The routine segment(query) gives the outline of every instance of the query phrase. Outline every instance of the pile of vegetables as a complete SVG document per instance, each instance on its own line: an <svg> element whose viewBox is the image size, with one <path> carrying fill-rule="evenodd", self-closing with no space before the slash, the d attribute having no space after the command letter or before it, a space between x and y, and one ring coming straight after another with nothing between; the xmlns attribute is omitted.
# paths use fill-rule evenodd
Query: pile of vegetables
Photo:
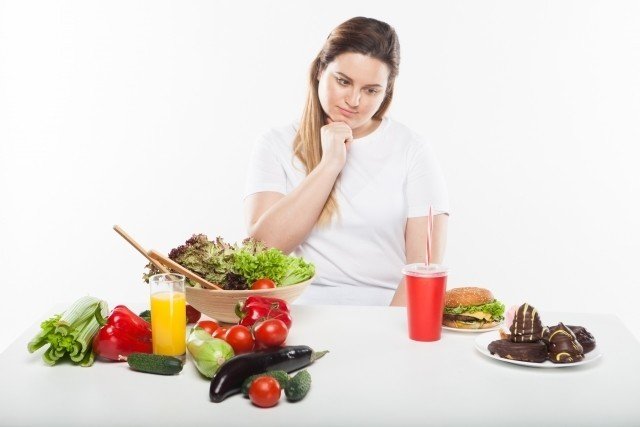
<svg viewBox="0 0 640 427"><path fill-rule="evenodd" d="M292 402L296 402L303 399L309 391L311 386L311 375L307 370L303 370L291 377L286 371L277 370L275 371L268 371L262 374L253 375L245 379L242 385L242 394L250 399L253 404L260 407L267 408L277 405L281 395L281 391L284 391L288 401Z"/></svg>
<svg viewBox="0 0 640 427"><path fill-rule="evenodd" d="M211 401L218 403L233 395L241 392L249 397L254 404L261 407L270 407L276 405L281 395L281 391L284 390L288 400L294 402L303 399L309 391L311 384L311 377L308 371L304 370L291 377L287 374L310 365L325 355L327 351L316 352L310 347L303 345L292 346L274 347L233 357L222 365L211 380L209 394Z"/></svg>
<svg viewBox="0 0 640 427"><path fill-rule="evenodd" d="M93 365L95 357L92 347L92 343L101 326L105 324L108 311L108 307L106 302L95 297L85 296L76 301L73 305L61 314L57 314L41 323L41 332L28 343L28 350L31 354L44 346L48 346L42 357L45 363L54 366L58 360L68 357L73 363L85 367Z"/></svg>
<svg viewBox="0 0 640 427"><path fill-rule="evenodd" d="M311 364L325 355L327 351L316 352L308 346L285 346L292 320L286 301L274 298L252 296L238 303L236 312L240 318L239 323L228 328L222 327L214 320L198 320L201 314L191 307L191 319L197 322L187 338L187 349L197 370L205 377L210 379L209 398L215 403L221 402L230 396L242 392L254 405L265 408L277 405L283 392L290 403L302 400L311 389L311 374L305 369L294 375L289 374ZM131 369L140 372L169 376L178 374L183 370L184 358L153 354L151 324L123 305L118 305L109 313L106 301L87 295L79 299L68 309L42 322L40 333L27 344L30 353L48 345L42 357L51 366L66 357L79 366L91 366L97 356L104 360L120 362L126 360ZM256 261L263 271L282 271L283 264L272 251L274 263ZM252 241L236 253L253 251L255 257L270 251ZM237 260L239 265L256 262L243 253ZM295 258L296 265L302 266L313 274L313 266ZM265 255L266 260L272 255Z"/></svg>
<svg viewBox="0 0 640 427"><path fill-rule="evenodd" d="M249 289L255 282L264 279L269 279L278 287L296 284L312 278L315 273L315 268L313 264L305 262L302 258L287 255L278 249L265 247L264 243L250 238L243 241L241 245L226 243L220 236L211 242L205 234L197 234L188 239L185 244L171 250L168 257L208 281L220 285L223 289L232 290ZM161 272L151 263L146 266L147 270L143 277L148 282L149 277ZM199 285L187 279L187 285L199 287Z"/></svg>
<svg viewBox="0 0 640 427"><path fill-rule="evenodd" d="M197 368L201 374L208 378L212 378L220 368L223 363L237 355L250 353L257 349L276 348L284 344L287 338L289 330L287 326L282 320L274 318L264 318L250 327L240 324L235 325L228 328L220 326L215 320L203 320L197 323L189 335L187 342L187 348Z"/></svg>

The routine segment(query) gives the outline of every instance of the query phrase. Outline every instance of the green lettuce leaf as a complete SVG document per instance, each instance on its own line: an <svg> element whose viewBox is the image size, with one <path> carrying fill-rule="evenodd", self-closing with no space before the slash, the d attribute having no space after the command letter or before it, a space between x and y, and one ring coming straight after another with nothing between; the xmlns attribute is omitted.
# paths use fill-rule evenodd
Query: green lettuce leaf
<svg viewBox="0 0 640 427"><path fill-rule="evenodd" d="M315 273L315 268L313 264L306 262L301 258L286 255L281 251L275 248L266 249L263 245L256 246L256 242L248 240L244 242L243 246L235 253L233 265L233 271L243 276L249 284L261 278L268 278L274 281L277 286L286 286L299 283L312 277Z"/></svg>
<svg viewBox="0 0 640 427"><path fill-rule="evenodd" d="M268 278L272 280L277 284L281 284L284 277L287 272L288 257L278 249L272 248L253 254L251 250L242 248L235 253L233 267L234 272L240 274L245 277L248 283L252 283L256 280L262 278Z"/></svg>
<svg viewBox="0 0 640 427"><path fill-rule="evenodd" d="M314 276L315 272L315 268L313 264L305 262L302 258L291 256L287 257L287 270L280 286L286 286L299 283L307 280Z"/></svg>
<svg viewBox="0 0 640 427"><path fill-rule="evenodd" d="M487 313L492 315L493 319L499 320L503 317L505 310L505 305L496 299L491 302L486 304L475 306L467 306L449 307L445 307L444 314L456 314L458 315L467 312L472 312L477 311Z"/></svg>

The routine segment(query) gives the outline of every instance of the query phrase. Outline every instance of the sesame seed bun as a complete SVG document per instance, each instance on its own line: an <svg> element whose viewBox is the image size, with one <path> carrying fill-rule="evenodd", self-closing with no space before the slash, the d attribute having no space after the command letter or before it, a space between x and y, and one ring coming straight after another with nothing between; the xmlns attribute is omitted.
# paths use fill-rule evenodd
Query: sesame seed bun
<svg viewBox="0 0 640 427"><path fill-rule="evenodd" d="M460 306L470 306L486 304L491 302L495 299L491 291L483 288L475 287L462 287L458 288L454 288L447 291L445 297L445 307L453 308Z"/></svg>

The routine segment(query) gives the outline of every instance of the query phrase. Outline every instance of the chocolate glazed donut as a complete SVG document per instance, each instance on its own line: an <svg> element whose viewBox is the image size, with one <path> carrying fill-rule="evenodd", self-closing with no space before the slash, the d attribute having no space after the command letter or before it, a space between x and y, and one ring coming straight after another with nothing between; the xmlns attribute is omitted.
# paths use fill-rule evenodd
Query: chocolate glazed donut
<svg viewBox="0 0 640 427"><path fill-rule="evenodd" d="M566 327L573 331L576 337L578 342L583 348L584 354L585 354L593 350L596 346L596 341L593 335L582 326L578 326L566 325ZM556 331L557 326L553 326L549 328L550 334Z"/></svg>
<svg viewBox="0 0 640 427"><path fill-rule="evenodd" d="M491 354L498 354L499 357L512 360L516 360L528 362L541 363L547 360L548 351L545 343L540 340L532 342L522 343L517 343L507 340L497 340L492 342L488 345L488 349Z"/></svg>
<svg viewBox="0 0 640 427"><path fill-rule="evenodd" d="M552 362L557 363L573 363L582 360L584 357L583 347L579 343L573 331L566 327L563 323L559 323L549 335L548 342L549 357Z"/></svg>

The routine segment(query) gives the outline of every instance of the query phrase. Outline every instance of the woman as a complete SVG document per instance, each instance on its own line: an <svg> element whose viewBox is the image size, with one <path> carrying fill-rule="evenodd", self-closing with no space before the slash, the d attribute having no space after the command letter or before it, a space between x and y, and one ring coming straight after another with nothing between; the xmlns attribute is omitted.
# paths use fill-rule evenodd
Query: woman
<svg viewBox="0 0 640 427"><path fill-rule="evenodd" d="M401 269L405 263L424 262L428 212L431 205L435 214L432 241L432 262L441 262L445 246L448 211L448 198L442 174L428 144L412 131L385 115L393 96L395 79L399 69L399 42L394 29L385 23L371 18L357 17L342 23L329 36L310 68L308 96L300 123L269 131L256 144L250 163L245 196L245 209L249 235L285 252L293 252L316 264L316 280L297 301L303 303L370 305L405 305L406 299Z"/></svg>

